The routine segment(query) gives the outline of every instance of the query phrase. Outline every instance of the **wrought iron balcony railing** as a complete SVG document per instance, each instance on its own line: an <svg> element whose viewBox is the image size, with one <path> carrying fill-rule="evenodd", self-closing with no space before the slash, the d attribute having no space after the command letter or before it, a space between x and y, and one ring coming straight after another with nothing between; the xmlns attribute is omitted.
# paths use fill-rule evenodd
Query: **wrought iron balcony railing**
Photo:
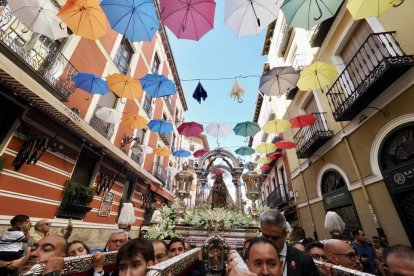
<svg viewBox="0 0 414 276"><path fill-rule="evenodd" d="M141 166L143 162L144 158L144 154L140 153L136 154L132 153L131 155L131 159L137 163L137 164Z"/></svg>
<svg viewBox="0 0 414 276"><path fill-rule="evenodd" d="M30 31L23 33L22 30L28 29L25 25L13 17L8 15L8 6L3 6L3 13L1 14L0 25L5 26L9 23L8 27L4 29L0 28L0 51L10 58L11 60L15 61L16 65L28 73L37 81L43 84L48 91L57 98L62 101L68 101L70 95L76 90L76 84L72 81L72 77L76 75L77 71L74 67L59 50L59 44L45 36L30 32Z"/></svg>
<svg viewBox="0 0 414 276"><path fill-rule="evenodd" d="M166 134L160 133L159 136L161 139L165 144L166 145L170 145L171 141L171 133Z"/></svg>
<svg viewBox="0 0 414 276"><path fill-rule="evenodd" d="M154 162L153 166L153 170L152 172L153 176L154 176L161 181L164 185L165 187L168 177L168 175L166 170L163 166L161 162Z"/></svg>
<svg viewBox="0 0 414 276"><path fill-rule="evenodd" d="M289 203L289 197L286 191L283 191L278 187L270 193L266 200L267 206L274 208L284 205Z"/></svg>
<svg viewBox="0 0 414 276"><path fill-rule="evenodd" d="M164 100L169 111L172 116L174 115L175 104L174 103L172 97L164 97Z"/></svg>
<svg viewBox="0 0 414 276"><path fill-rule="evenodd" d="M110 140L114 133L114 124L104 122L104 121L99 118L95 115L96 109L89 123L89 125L93 127L94 129L108 140ZM99 107L95 108L98 109L98 108Z"/></svg>
<svg viewBox="0 0 414 276"><path fill-rule="evenodd" d="M152 99L150 99L146 97L144 97L144 99L143 108L149 117L150 119L152 116Z"/></svg>
<svg viewBox="0 0 414 276"><path fill-rule="evenodd" d="M405 55L394 35L395 32L371 33L333 84L327 93L327 96L334 116L337 121L344 121L351 120L390 85L414 64L414 59L412 55Z"/></svg>
<svg viewBox="0 0 414 276"><path fill-rule="evenodd" d="M333 132L328 129L325 117L325 113L311 113L316 117L316 121L312 125L302 128L298 131L294 137L294 141L296 144L297 154L299 158L307 158L311 156L314 152L328 140L333 136Z"/></svg>

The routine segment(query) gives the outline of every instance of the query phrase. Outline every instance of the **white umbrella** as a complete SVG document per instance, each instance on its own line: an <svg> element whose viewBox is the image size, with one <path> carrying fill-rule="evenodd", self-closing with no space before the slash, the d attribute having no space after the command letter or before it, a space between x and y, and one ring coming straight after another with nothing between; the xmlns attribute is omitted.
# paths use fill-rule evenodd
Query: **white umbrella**
<svg viewBox="0 0 414 276"><path fill-rule="evenodd" d="M153 151L152 147L151 147L147 145L140 145L140 147L142 151L143 154L151 154Z"/></svg>
<svg viewBox="0 0 414 276"><path fill-rule="evenodd" d="M216 137L224 137L230 135L232 132L231 128L227 125L223 123L211 123L205 127L205 132L210 135Z"/></svg>
<svg viewBox="0 0 414 276"><path fill-rule="evenodd" d="M268 96L277 96L279 97L285 94L289 91L296 87L296 84L298 80L299 76L298 72L294 68L290 66L284 67L274 67L267 73L260 78L260 83L259 90L264 94Z"/></svg>
<svg viewBox="0 0 414 276"><path fill-rule="evenodd" d="M282 0L227 0L225 4L225 23L237 36L250 35L255 35L267 27L272 21L276 20Z"/></svg>
<svg viewBox="0 0 414 276"><path fill-rule="evenodd" d="M115 109L110 108L106 107L100 107L95 113L96 117L97 117L106 123L116 124L120 122L122 114Z"/></svg>
<svg viewBox="0 0 414 276"><path fill-rule="evenodd" d="M230 96L234 99L238 101L239 103L243 102L243 96L245 92L245 89L239 84L237 80L235 80L232 90L230 93Z"/></svg>
<svg viewBox="0 0 414 276"><path fill-rule="evenodd" d="M34 32L42 34L54 40L64 37L68 36L66 25L62 21L57 15L58 11L56 7L48 0L13 0L8 2L11 12L14 16L25 24L28 28Z"/></svg>

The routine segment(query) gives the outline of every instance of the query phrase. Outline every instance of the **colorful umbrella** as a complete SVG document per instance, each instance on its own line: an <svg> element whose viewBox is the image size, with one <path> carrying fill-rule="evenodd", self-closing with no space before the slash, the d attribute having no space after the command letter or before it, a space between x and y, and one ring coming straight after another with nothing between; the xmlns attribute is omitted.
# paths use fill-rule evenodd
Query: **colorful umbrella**
<svg viewBox="0 0 414 276"><path fill-rule="evenodd" d="M289 119L290 124L291 122L292 128L302 128L308 126L312 124L316 121L316 119L315 115L311 114L306 114L304 115L299 115L293 118Z"/></svg>
<svg viewBox="0 0 414 276"><path fill-rule="evenodd" d="M277 148L274 144L270 143L262 143L257 146L255 150L256 150L257 153L262 153L266 154L274 152Z"/></svg>
<svg viewBox="0 0 414 276"><path fill-rule="evenodd" d="M302 91L322 89L322 87L326 86L330 84L336 80L339 75L334 65L325 63L323 62L317 61L312 64L300 72L300 76L297 84L298 88Z"/></svg>
<svg viewBox="0 0 414 276"><path fill-rule="evenodd" d="M199 158L203 157L203 156L209 152L209 151L205 149L202 149L195 151L193 154L194 157Z"/></svg>
<svg viewBox="0 0 414 276"><path fill-rule="evenodd" d="M114 109L106 107L100 107L95 113L96 117L97 117L106 123L117 124L121 119L121 113Z"/></svg>
<svg viewBox="0 0 414 276"><path fill-rule="evenodd" d="M28 28L34 32L42 34L52 39L52 40L56 40L68 36L67 29L65 25L60 18L56 16L58 12L57 8L48 0L14 0L10 1L7 1L10 8L10 12L20 21L24 23Z"/></svg>
<svg viewBox="0 0 414 276"><path fill-rule="evenodd" d="M167 134L173 131L173 127L172 124L164 120L160 119L153 119L147 125L150 130L156 132L160 134Z"/></svg>
<svg viewBox="0 0 414 276"><path fill-rule="evenodd" d="M136 80L128 76L117 73L116 73L109 75L107 78L107 82L108 86L112 92L113 92L119 97L124 97L132 100L138 97L142 96L142 88L139 82Z"/></svg>
<svg viewBox="0 0 414 276"><path fill-rule="evenodd" d="M274 67L268 72L260 78L260 82L259 89L262 93L268 96L277 96L279 97L285 94L291 90L296 87L296 84L298 80L299 76L298 72L291 66L284 67Z"/></svg>
<svg viewBox="0 0 414 276"><path fill-rule="evenodd" d="M272 169L272 166L268 165L264 165L260 167L260 170L263 171L267 171Z"/></svg>
<svg viewBox="0 0 414 276"><path fill-rule="evenodd" d="M203 125L200 124L195 122L184 122L186 123L182 123L177 129L180 135L183 135L187 137L195 137L199 135L203 132L204 128Z"/></svg>
<svg viewBox="0 0 414 276"><path fill-rule="evenodd" d="M333 17L338 9L342 5L343 0L285 0L281 7L289 27L294 27L303 28L309 30L314 26L327 19Z"/></svg>
<svg viewBox="0 0 414 276"><path fill-rule="evenodd" d="M224 170L217 168L215 169L213 169L210 173L217 175L221 175L224 174Z"/></svg>
<svg viewBox="0 0 414 276"><path fill-rule="evenodd" d="M139 145L140 148L143 154L149 154L153 153L153 148L147 145Z"/></svg>
<svg viewBox="0 0 414 276"><path fill-rule="evenodd" d="M153 150L153 151L156 155L163 156L167 156L171 155L171 154L170 150L166 147L158 147Z"/></svg>
<svg viewBox="0 0 414 276"><path fill-rule="evenodd" d="M190 152L186 150L181 149L173 152L173 156L176 157L182 158L191 156L191 152Z"/></svg>
<svg viewBox="0 0 414 276"><path fill-rule="evenodd" d="M395 4L396 0L349 0L346 6L352 17L357 20L369 17L377 17L383 13Z"/></svg>
<svg viewBox="0 0 414 276"><path fill-rule="evenodd" d="M151 41L153 36L159 28L159 23L153 0L102 0L101 5L113 29L127 38L130 42Z"/></svg>
<svg viewBox="0 0 414 276"><path fill-rule="evenodd" d="M256 35L264 29L277 18L279 7L278 9L277 1L261 0L226 0L225 5L225 23L237 36L250 35Z"/></svg>
<svg viewBox="0 0 414 276"><path fill-rule="evenodd" d="M254 166L252 167L256 167L257 165L257 163L253 162L248 162L246 163L245 163L243 167L246 169L249 169L249 166L252 165Z"/></svg>
<svg viewBox="0 0 414 276"><path fill-rule="evenodd" d="M274 120L268 121L263 125L262 130L267 133L274 133L272 134L280 133L284 132L291 128L291 125L289 121L287 120L276 119Z"/></svg>
<svg viewBox="0 0 414 276"><path fill-rule="evenodd" d="M235 150L235 153L242 156L246 156L251 155L255 153L255 150L250 147L243 146L245 147L241 147Z"/></svg>
<svg viewBox="0 0 414 276"><path fill-rule="evenodd" d="M281 157L282 155L282 153L280 152L275 152L271 154L267 157L271 160L275 160Z"/></svg>
<svg viewBox="0 0 414 276"><path fill-rule="evenodd" d="M259 125L257 123L253 122L245 121L247 122L243 122L236 124L237 125L233 128L233 132L237 135L245 137L253 136L258 132L261 130Z"/></svg>
<svg viewBox="0 0 414 276"><path fill-rule="evenodd" d="M204 100L208 97L207 93L201 84L201 82L199 82L195 90L192 95L194 99L196 99L201 105L201 100L206 101Z"/></svg>
<svg viewBox="0 0 414 276"><path fill-rule="evenodd" d="M280 149L290 149L295 148L296 144L294 142L288 141L280 141L276 143L275 142L275 146Z"/></svg>
<svg viewBox="0 0 414 276"><path fill-rule="evenodd" d="M128 113L127 113L123 115L121 119L121 123L127 127L133 129L144 129L147 127L148 121L143 117L139 115Z"/></svg>
<svg viewBox="0 0 414 276"><path fill-rule="evenodd" d="M175 83L170 80L164 76L163 75L153 74L148 74L139 80L142 86L142 89L146 91L151 97L155 98L164 97L172 95L176 93L176 88Z"/></svg>
<svg viewBox="0 0 414 276"><path fill-rule="evenodd" d="M78 88L79 88L89 93L103 95L110 91L107 85L106 81L105 81L94 74L84 73L77 73L72 79Z"/></svg>
<svg viewBox="0 0 414 276"><path fill-rule="evenodd" d="M107 26L105 13L104 13L97 0L68 0L64 6L60 9L58 15L76 35L90 39L95 40L107 33Z"/></svg>
<svg viewBox="0 0 414 276"><path fill-rule="evenodd" d="M262 157L258 159L257 158L256 163L261 164L266 164L271 162L271 159L267 157Z"/></svg>
<svg viewBox="0 0 414 276"><path fill-rule="evenodd" d="M228 136L231 132L231 128L227 125L223 123L212 123L208 125L207 125L205 129L206 133L212 136L217 137L223 137Z"/></svg>
<svg viewBox="0 0 414 276"><path fill-rule="evenodd" d="M197 41L205 34L214 27L214 17L216 4L214 0L192 0L188 1L176 0L160 0L161 19L166 26L180 39L188 39Z"/></svg>
<svg viewBox="0 0 414 276"><path fill-rule="evenodd" d="M243 96L245 92L245 89L239 84L237 80L235 80L233 87L230 93L230 97L239 102L237 103L242 103L243 101Z"/></svg>

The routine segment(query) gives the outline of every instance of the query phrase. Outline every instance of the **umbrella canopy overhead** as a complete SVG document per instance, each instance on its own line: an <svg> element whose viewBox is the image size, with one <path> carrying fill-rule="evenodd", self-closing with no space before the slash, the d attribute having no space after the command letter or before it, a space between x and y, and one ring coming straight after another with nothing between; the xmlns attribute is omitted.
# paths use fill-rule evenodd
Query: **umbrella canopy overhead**
<svg viewBox="0 0 414 276"><path fill-rule="evenodd" d="M171 155L171 154L170 150L166 147L158 147L154 149L153 150L153 151L156 155L161 156L167 156Z"/></svg>
<svg viewBox="0 0 414 276"><path fill-rule="evenodd" d="M176 93L176 84L164 76L163 75L153 74L148 74L139 80L142 86L142 89L146 91L151 97L156 98L168 96L172 95Z"/></svg>
<svg viewBox="0 0 414 276"><path fill-rule="evenodd" d="M325 63L323 62L317 61L312 64L300 72L300 76L297 84L298 88L302 91L313 90L318 90L332 83L337 79L339 75L334 65Z"/></svg>
<svg viewBox="0 0 414 276"><path fill-rule="evenodd" d="M272 22L276 19L279 11L278 1L262 0L226 0L225 5L225 23L237 36L252 35L256 35L268 26Z"/></svg>
<svg viewBox="0 0 414 276"><path fill-rule="evenodd" d="M271 160L275 160L281 157L282 155L282 153L280 152L275 152L271 154L267 157Z"/></svg>
<svg viewBox="0 0 414 276"><path fill-rule="evenodd" d="M105 81L96 75L87 73L77 73L72 79L75 83L77 87L89 93L94 94L104 95L105 94L110 91L109 90L106 81Z"/></svg>
<svg viewBox="0 0 414 276"><path fill-rule="evenodd" d="M67 29L65 25L60 18L56 16L58 12L57 8L48 0L13 0L7 2L10 8L10 12L19 20L25 24L31 31L44 35L52 39L52 40L56 40L68 36Z"/></svg>
<svg viewBox="0 0 414 276"><path fill-rule="evenodd" d="M203 156L209 152L209 151L205 149L202 149L195 151L193 154L194 157L199 158L203 157Z"/></svg>
<svg viewBox="0 0 414 276"><path fill-rule="evenodd" d="M245 92L245 89L239 84L237 80L235 80L233 87L230 93L230 96L234 99L238 101L239 103L243 102L243 96Z"/></svg>
<svg viewBox="0 0 414 276"><path fill-rule="evenodd" d="M100 107L95 113L96 117L97 117L106 123L116 124L120 122L121 118L121 113L114 109L106 107Z"/></svg>
<svg viewBox="0 0 414 276"><path fill-rule="evenodd" d="M191 152L190 152L186 150L181 149L173 152L173 156L176 157L182 158L191 156Z"/></svg>
<svg viewBox="0 0 414 276"><path fill-rule="evenodd" d="M159 134L167 134L173 131L173 127L172 124L164 120L160 119L153 119L147 125L150 130L155 132Z"/></svg>
<svg viewBox="0 0 414 276"><path fill-rule="evenodd" d="M236 124L237 125L233 128L233 132L237 135L245 137L253 136L261 130L259 125L257 123L253 122L246 121Z"/></svg>
<svg viewBox="0 0 414 276"><path fill-rule="evenodd" d="M377 17L383 13L394 5L396 1L394 0L374 0L376 1L370 0L349 0L346 6L352 17L356 20L374 16Z"/></svg>
<svg viewBox="0 0 414 276"><path fill-rule="evenodd" d="M140 148L143 154L149 154L153 153L153 148L147 145L139 145Z"/></svg>
<svg viewBox="0 0 414 276"><path fill-rule="evenodd" d="M223 123L212 123L208 125L207 125L205 129L206 133L212 136L217 137L223 137L227 136L231 134L231 128L227 125Z"/></svg>
<svg viewBox="0 0 414 276"><path fill-rule="evenodd" d="M257 165L257 163L253 162L248 162L244 164L243 168L248 169L249 169L250 165L252 165L254 169Z"/></svg>
<svg viewBox="0 0 414 276"><path fill-rule="evenodd" d="M344 0L285 0L281 7L289 27L296 27L303 28L309 30L321 22L334 16Z"/></svg>
<svg viewBox="0 0 414 276"><path fill-rule="evenodd" d="M101 5L113 29L127 38L130 42L151 41L153 36L159 28L159 23L153 0L102 0Z"/></svg>
<svg viewBox="0 0 414 276"><path fill-rule="evenodd" d="M201 134L204 130L203 124L202 126L201 124L194 122L185 122L181 124L177 129L180 135L183 135L187 137L195 137Z"/></svg>
<svg viewBox="0 0 414 276"><path fill-rule="evenodd" d="M259 144L256 148L256 151L257 153L268 154L273 152L278 148L274 145L276 144L268 143L261 143L263 144Z"/></svg>
<svg viewBox="0 0 414 276"><path fill-rule="evenodd" d="M276 96L280 97L296 87L299 76L298 72L291 66L284 67L274 67L267 73L260 78L260 83L259 90L264 94L268 96Z"/></svg>
<svg viewBox="0 0 414 276"><path fill-rule="evenodd" d="M293 118L289 119L290 124L291 122L292 128L302 128L308 126L312 124L316 121L316 119L315 115L311 114L306 114L304 115L299 115Z"/></svg>
<svg viewBox="0 0 414 276"><path fill-rule="evenodd" d="M289 121L288 120L276 119L274 120L268 121L263 125L262 129L264 132L273 134L285 132L291 128L291 125Z"/></svg>
<svg viewBox="0 0 414 276"><path fill-rule="evenodd" d="M260 167L260 170L263 171L267 171L272 169L272 166L268 165L264 165Z"/></svg>
<svg viewBox="0 0 414 276"><path fill-rule="evenodd" d="M257 158L256 163L261 164L266 164L271 162L271 159L267 157L262 157L258 159Z"/></svg>
<svg viewBox="0 0 414 276"><path fill-rule="evenodd" d="M107 82L108 86L112 92L113 92L119 97L124 97L128 99L132 100L138 97L142 96L142 88L139 82L136 80L128 76L117 73L116 73L109 75L107 78Z"/></svg>
<svg viewBox="0 0 414 276"><path fill-rule="evenodd" d="M235 153L242 156L246 156L251 155L255 153L255 150L254 149L250 147L244 146L245 147L241 147L235 150Z"/></svg>
<svg viewBox="0 0 414 276"><path fill-rule="evenodd" d="M275 142L275 146L280 149L290 149L295 148L296 144L294 142L288 141L280 141L276 143Z"/></svg>
<svg viewBox="0 0 414 276"><path fill-rule="evenodd" d="M166 26L174 33L177 38L182 39L198 40L214 27L214 17L216 4L214 0L192 0L188 1L176 0L160 0L161 19Z"/></svg>
<svg viewBox="0 0 414 276"><path fill-rule="evenodd" d="M139 115L128 113L127 113L123 115L121 119L121 123L127 127L133 129L144 129L147 127L148 121L143 117Z"/></svg>
<svg viewBox="0 0 414 276"><path fill-rule="evenodd" d="M105 13L104 13L97 0L68 0L64 6L60 9L58 15L76 35L90 39L95 40L107 33L107 26Z"/></svg>
<svg viewBox="0 0 414 276"><path fill-rule="evenodd" d="M201 100L205 101L208 96L206 91L201 84L201 82L199 82L195 90L192 95L194 99L196 99L201 105Z"/></svg>

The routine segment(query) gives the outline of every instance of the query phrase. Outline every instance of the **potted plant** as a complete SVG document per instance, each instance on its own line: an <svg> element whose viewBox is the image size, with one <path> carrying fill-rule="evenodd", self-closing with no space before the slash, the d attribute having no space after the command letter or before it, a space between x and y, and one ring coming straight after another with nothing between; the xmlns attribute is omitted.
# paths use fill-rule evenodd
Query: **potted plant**
<svg viewBox="0 0 414 276"><path fill-rule="evenodd" d="M69 202L81 205L87 206L93 200L94 194L94 188L85 185L80 183L75 182L71 180L67 180L63 191L64 192L64 196Z"/></svg>

